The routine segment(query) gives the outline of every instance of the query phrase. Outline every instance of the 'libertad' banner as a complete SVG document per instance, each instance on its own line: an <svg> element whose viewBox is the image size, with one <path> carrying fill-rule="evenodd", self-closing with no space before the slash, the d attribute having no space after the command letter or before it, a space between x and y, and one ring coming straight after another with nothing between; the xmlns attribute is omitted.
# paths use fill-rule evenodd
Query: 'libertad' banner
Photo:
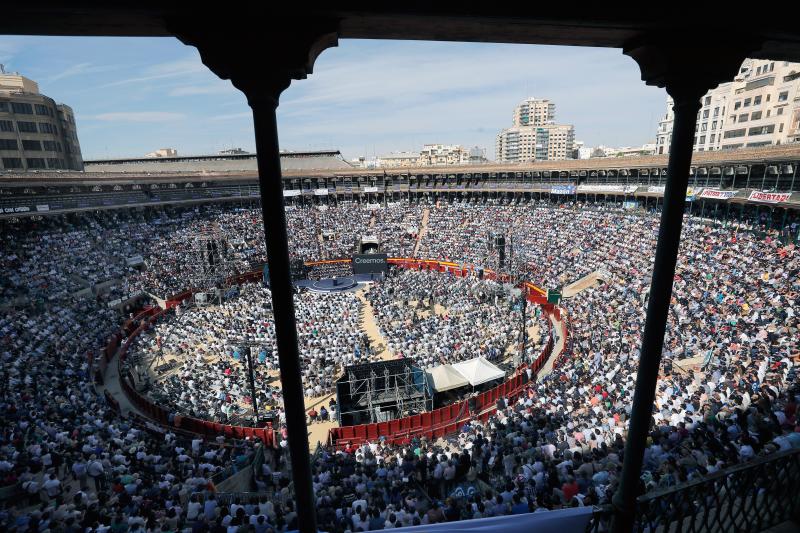
<svg viewBox="0 0 800 533"><path fill-rule="evenodd" d="M764 202L771 203L775 203L786 202L791 197L791 193L771 193L756 191L752 191L749 196L749 200L754 201Z"/></svg>

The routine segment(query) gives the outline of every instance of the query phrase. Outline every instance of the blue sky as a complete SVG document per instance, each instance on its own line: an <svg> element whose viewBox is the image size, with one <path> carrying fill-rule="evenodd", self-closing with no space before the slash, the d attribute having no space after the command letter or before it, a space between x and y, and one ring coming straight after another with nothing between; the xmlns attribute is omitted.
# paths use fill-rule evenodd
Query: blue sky
<svg viewBox="0 0 800 533"><path fill-rule="evenodd" d="M557 104L556 121L574 124L577 138L589 145L632 146L654 141L658 119L665 110L665 91L643 85L635 62L615 49L487 44L342 40L339 47L322 52L309 79L294 82L282 96L278 114L281 149L294 150L339 148L347 158L406 150L418 150L424 142L483 146L492 158L497 131L510 125L513 107L527 96L551 98ZM38 82L43 93L74 108L84 158L139 156L160 147L174 147L182 154L208 153L233 146L254 150L252 119L244 97L229 82L218 79L203 66L196 50L172 39L26 37L0 37L0 63Z"/></svg>

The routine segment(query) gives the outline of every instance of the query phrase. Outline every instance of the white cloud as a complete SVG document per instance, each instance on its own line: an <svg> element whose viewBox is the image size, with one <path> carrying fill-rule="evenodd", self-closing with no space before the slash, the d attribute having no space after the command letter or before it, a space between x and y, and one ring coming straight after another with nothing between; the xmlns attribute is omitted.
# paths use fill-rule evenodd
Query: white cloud
<svg viewBox="0 0 800 533"><path fill-rule="evenodd" d="M116 112L94 115L80 118L91 120L106 121L135 122L168 122L181 120L187 117L182 113L167 112L147 111L142 112Z"/></svg>
<svg viewBox="0 0 800 533"><path fill-rule="evenodd" d="M143 70L140 76L119 80L99 86L98 88L106 88L145 82L150 81L199 74L203 73L207 74L211 71L202 63L198 57L190 57L184 59L166 62L154 65Z"/></svg>
<svg viewBox="0 0 800 533"><path fill-rule="evenodd" d="M219 115L211 117L208 119L214 121L235 120L245 118L252 119L253 115L251 111L246 111L246 112L227 114Z"/></svg>
<svg viewBox="0 0 800 533"><path fill-rule="evenodd" d="M222 81L218 84L184 86L173 88L168 94L170 96L184 96L205 95L230 94L238 92L231 84Z"/></svg>

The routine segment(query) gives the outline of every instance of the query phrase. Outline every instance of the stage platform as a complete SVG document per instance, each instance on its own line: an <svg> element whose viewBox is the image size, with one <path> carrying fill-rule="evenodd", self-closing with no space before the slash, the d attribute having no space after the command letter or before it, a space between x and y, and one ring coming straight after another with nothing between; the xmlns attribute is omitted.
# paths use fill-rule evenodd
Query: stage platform
<svg viewBox="0 0 800 533"><path fill-rule="evenodd" d="M302 287L315 292L341 292L357 290L360 285L372 283L380 279L380 275L358 274L357 275L326 279L316 280L301 280L296 282L297 286Z"/></svg>

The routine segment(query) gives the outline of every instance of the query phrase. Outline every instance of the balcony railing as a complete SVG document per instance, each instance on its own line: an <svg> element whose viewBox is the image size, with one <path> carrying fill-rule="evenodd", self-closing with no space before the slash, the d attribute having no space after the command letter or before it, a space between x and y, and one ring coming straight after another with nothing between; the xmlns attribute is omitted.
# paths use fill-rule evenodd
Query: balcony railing
<svg viewBox="0 0 800 533"><path fill-rule="evenodd" d="M639 533L650 531L703 533L708 532L759 532L787 521L800 519L800 448L763 457L747 463L722 470L702 479L640 496L637 500L635 531ZM607 506L596 509L587 531L594 532L608 531L611 517L611 507Z"/></svg>

